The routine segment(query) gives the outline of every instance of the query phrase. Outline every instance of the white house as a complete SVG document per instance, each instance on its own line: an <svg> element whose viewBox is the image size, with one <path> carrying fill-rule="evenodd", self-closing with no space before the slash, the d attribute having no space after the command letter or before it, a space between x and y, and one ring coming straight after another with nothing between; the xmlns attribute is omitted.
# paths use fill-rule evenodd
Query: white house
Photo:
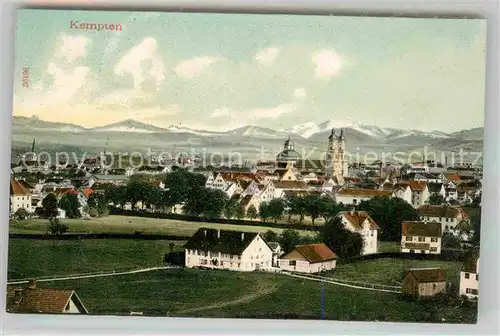
<svg viewBox="0 0 500 336"><path fill-rule="evenodd" d="M460 233L457 227L460 222L466 218L466 214L461 208L455 207L446 206L430 205L425 205L418 208L419 215L421 220L427 222L436 222L441 223L442 229L442 234L449 234L459 237Z"/></svg>
<svg viewBox="0 0 500 336"><path fill-rule="evenodd" d="M477 298L479 289L479 257L478 253L472 253L472 255L467 258L464 263L460 273L460 285L459 294L464 295L471 299Z"/></svg>
<svg viewBox="0 0 500 336"><path fill-rule="evenodd" d="M435 194L441 195L445 200L446 196L446 191L445 187L443 183L437 183L431 182L433 183L428 183L428 188L430 195Z"/></svg>
<svg viewBox="0 0 500 336"><path fill-rule="evenodd" d="M407 184L396 184L395 187L395 196L405 201L410 204L412 204L412 191L409 185Z"/></svg>
<svg viewBox="0 0 500 336"><path fill-rule="evenodd" d="M30 214L32 211L32 206L31 193L21 182L17 180L12 178L10 181L10 213L13 214L21 208L26 209Z"/></svg>
<svg viewBox="0 0 500 336"><path fill-rule="evenodd" d="M401 252L406 253L429 254L441 254L441 249L442 237L441 224L436 222L429 222L429 223L413 221L402 222Z"/></svg>
<svg viewBox="0 0 500 336"><path fill-rule="evenodd" d="M400 188L406 185L410 187L412 195L411 198L411 202L409 202L413 207L417 208L423 205L425 205L430 196L429 190L426 182L420 181L405 181L397 184L395 188Z"/></svg>
<svg viewBox="0 0 500 336"><path fill-rule="evenodd" d="M341 211L337 216L341 218L343 225L344 223L345 228L353 232L357 232L362 236L364 244L361 253L362 255L374 253L377 253L378 249L378 231L380 228L370 215L365 211Z"/></svg>
<svg viewBox="0 0 500 336"><path fill-rule="evenodd" d="M303 181L276 181L272 182L274 186L274 198L278 198L282 196L283 195L285 191L307 191L309 188L307 184Z"/></svg>
<svg viewBox="0 0 500 336"><path fill-rule="evenodd" d="M336 202L346 204L352 204L356 205L363 201L369 200L377 196L394 197L395 195L392 190L365 189L349 188L342 188L335 194Z"/></svg>
<svg viewBox="0 0 500 336"><path fill-rule="evenodd" d="M244 271L267 270L272 269L273 251L269 245L262 237L260 233L200 228L188 241L185 245L185 264L186 268L202 267L216 269L224 269L236 271Z"/></svg>
<svg viewBox="0 0 500 336"><path fill-rule="evenodd" d="M337 255L323 243L316 244L298 245L292 250L282 256L278 261L280 269L288 271L307 273L317 273L323 271L334 269L336 266Z"/></svg>

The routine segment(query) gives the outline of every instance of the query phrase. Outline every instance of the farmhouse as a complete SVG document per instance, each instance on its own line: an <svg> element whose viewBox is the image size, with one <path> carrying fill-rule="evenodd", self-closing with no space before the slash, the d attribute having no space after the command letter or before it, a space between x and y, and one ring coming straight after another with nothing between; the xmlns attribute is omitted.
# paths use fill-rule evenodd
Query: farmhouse
<svg viewBox="0 0 500 336"><path fill-rule="evenodd" d="M441 252L441 241L442 235L441 224L436 222L431 222L427 223L423 222L408 221L402 223L402 228L401 251L405 253L440 254Z"/></svg>
<svg viewBox="0 0 500 336"><path fill-rule="evenodd" d="M443 234L451 234L459 237L459 230L457 229L457 225L466 218L466 214L461 208L457 207L444 206L432 205L426 205L418 208L419 215L421 220L441 223L442 229Z"/></svg>
<svg viewBox="0 0 500 336"><path fill-rule="evenodd" d="M88 314L88 311L74 290L44 289L36 288L36 281L31 281L27 288L11 288L7 290L7 312L12 313L31 313L54 314Z"/></svg>
<svg viewBox="0 0 500 336"><path fill-rule="evenodd" d="M358 233L362 236L364 244L362 249L361 254L366 254L377 253L378 249L378 237L377 233L380 228L370 215L365 211L342 211L336 216L340 217L346 229Z"/></svg>
<svg viewBox="0 0 500 336"><path fill-rule="evenodd" d="M279 260L279 267L284 270L305 273L317 273L322 271L334 269L336 266L336 261L337 257L335 253L328 248L324 243L315 244L298 245L291 251L282 256Z"/></svg>
<svg viewBox="0 0 500 336"><path fill-rule="evenodd" d="M10 211L13 215L18 209L23 208L27 210L28 212L32 212L32 208L31 193L21 182L17 180L12 178L10 181Z"/></svg>
<svg viewBox="0 0 500 336"><path fill-rule="evenodd" d="M272 267L273 251L267 242L263 239L259 233L212 229L206 228L200 228L188 241L184 246L186 250L185 257L185 264L187 268L200 267L219 269L225 269L237 271L249 271L271 269Z"/></svg>
<svg viewBox="0 0 500 336"><path fill-rule="evenodd" d="M459 294L464 295L471 299L478 298L479 282L479 255L478 251L474 251L465 261L461 270L460 275L460 285Z"/></svg>
<svg viewBox="0 0 500 336"><path fill-rule="evenodd" d="M402 287L403 294L416 297L431 297L441 293L446 293L446 280L443 271L439 268L416 268L414 269L409 269L403 278Z"/></svg>

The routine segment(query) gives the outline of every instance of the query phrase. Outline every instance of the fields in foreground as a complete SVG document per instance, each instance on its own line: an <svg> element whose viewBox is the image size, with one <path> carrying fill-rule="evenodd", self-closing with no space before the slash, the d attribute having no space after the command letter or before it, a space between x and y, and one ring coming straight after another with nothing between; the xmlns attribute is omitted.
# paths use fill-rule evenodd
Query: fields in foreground
<svg viewBox="0 0 500 336"><path fill-rule="evenodd" d="M76 219L65 219L61 221L69 225L69 232L90 233L133 233L136 231L143 231L143 234L154 234L187 237L191 236L201 227L232 230L243 230L249 232L265 232L271 228L266 227L254 226L233 225L213 223L194 222L166 219L160 219L140 217L110 215L90 220ZM31 232L36 233L41 233L45 232L47 224L47 220L39 219L32 219L21 221L11 221L9 227L11 233L27 233ZM283 230L282 229L271 229L280 234ZM303 233L308 235L308 232Z"/></svg>
<svg viewBox="0 0 500 336"><path fill-rule="evenodd" d="M361 261L350 264L339 264L335 270L329 273L336 278L357 281L362 281L370 283L397 286L401 284L402 278L405 271L410 268L425 268L438 267L442 268L448 281L456 285L458 284L460 271L462 264L461 262L438 261L424 260L416 260L396 259L385 258L366 261Z"/></svg>
<svg viewBox="0 0 500 336"><path fill-rule="evenodd" d="M302 318L320 318L321 286L323 286L325 294L325 318L337 320L423 322L474 323L476 314L474 306L463 306L455 304L433 303L423 301L415 302L404 300L399 294L383 293L354 289L293 278L283 275L263 273L239 273L235 272L183 269L176 269L104 278L85 279L38 284L42 287L75 289L92 314L128 314L132 311L144 312L145 315L168 316L230 317L250 317L265 318L290 315Z"/></svg>
<svg viewBox="0 0 500 336"><path fill-rule="evenodd" d="M171 241L161 240L152 241L148 240L116 239L52 240L10 239L8 249L8 279L17 279L30 277L51 276L65 275L118 270L161 266L164 255L170 251L170 246ZM185 242L176 240L174 249L180 249Z"/></svg>

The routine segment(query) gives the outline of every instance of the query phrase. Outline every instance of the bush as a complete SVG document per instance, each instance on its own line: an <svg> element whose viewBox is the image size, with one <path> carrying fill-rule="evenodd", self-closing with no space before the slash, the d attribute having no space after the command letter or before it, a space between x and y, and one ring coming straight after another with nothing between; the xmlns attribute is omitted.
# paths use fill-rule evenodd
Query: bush
<svg viewBox="0 0 500 336"><path fill-rule="evenodd" d="M24 208L19 208L15 213L14 215L15 219L21 220L25 220L29 215L28 211Z"/></svg>
<svg viewBox="0 0 500 336"><path fill-rule="evenodd" d="M89 215L92 217L98 217L99 215L99 213L97 209L92 207L90 207L89 210Z"/></svg>
<svg viewBox="0 0 500 336"><path fill-rule="evenodd" d="M62 223L56 218L52 219L50 219L49 224L49 229L52 235L61 235L67 232L68 230L68 225L64 223Z"/></svg>

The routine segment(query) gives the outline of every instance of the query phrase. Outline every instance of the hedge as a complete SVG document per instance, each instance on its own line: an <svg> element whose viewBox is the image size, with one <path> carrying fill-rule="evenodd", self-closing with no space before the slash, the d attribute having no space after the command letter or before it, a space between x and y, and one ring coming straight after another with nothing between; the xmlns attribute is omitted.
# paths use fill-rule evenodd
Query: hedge
<svg viewBox="0 0 500 336"><path fill-rule="evenodd" d="M110 214L115 215L127 216L142 217L164 219L168 219L184 221L213 223L233 225L252 226L256 226L280 229L290 229L306 231L318 231L320 227L302 224L287 224L267 222L231 219L219 218L209 218L185 215L168 213L158 213L136 210L125 210L117 208L110 208Z"/></svg>

